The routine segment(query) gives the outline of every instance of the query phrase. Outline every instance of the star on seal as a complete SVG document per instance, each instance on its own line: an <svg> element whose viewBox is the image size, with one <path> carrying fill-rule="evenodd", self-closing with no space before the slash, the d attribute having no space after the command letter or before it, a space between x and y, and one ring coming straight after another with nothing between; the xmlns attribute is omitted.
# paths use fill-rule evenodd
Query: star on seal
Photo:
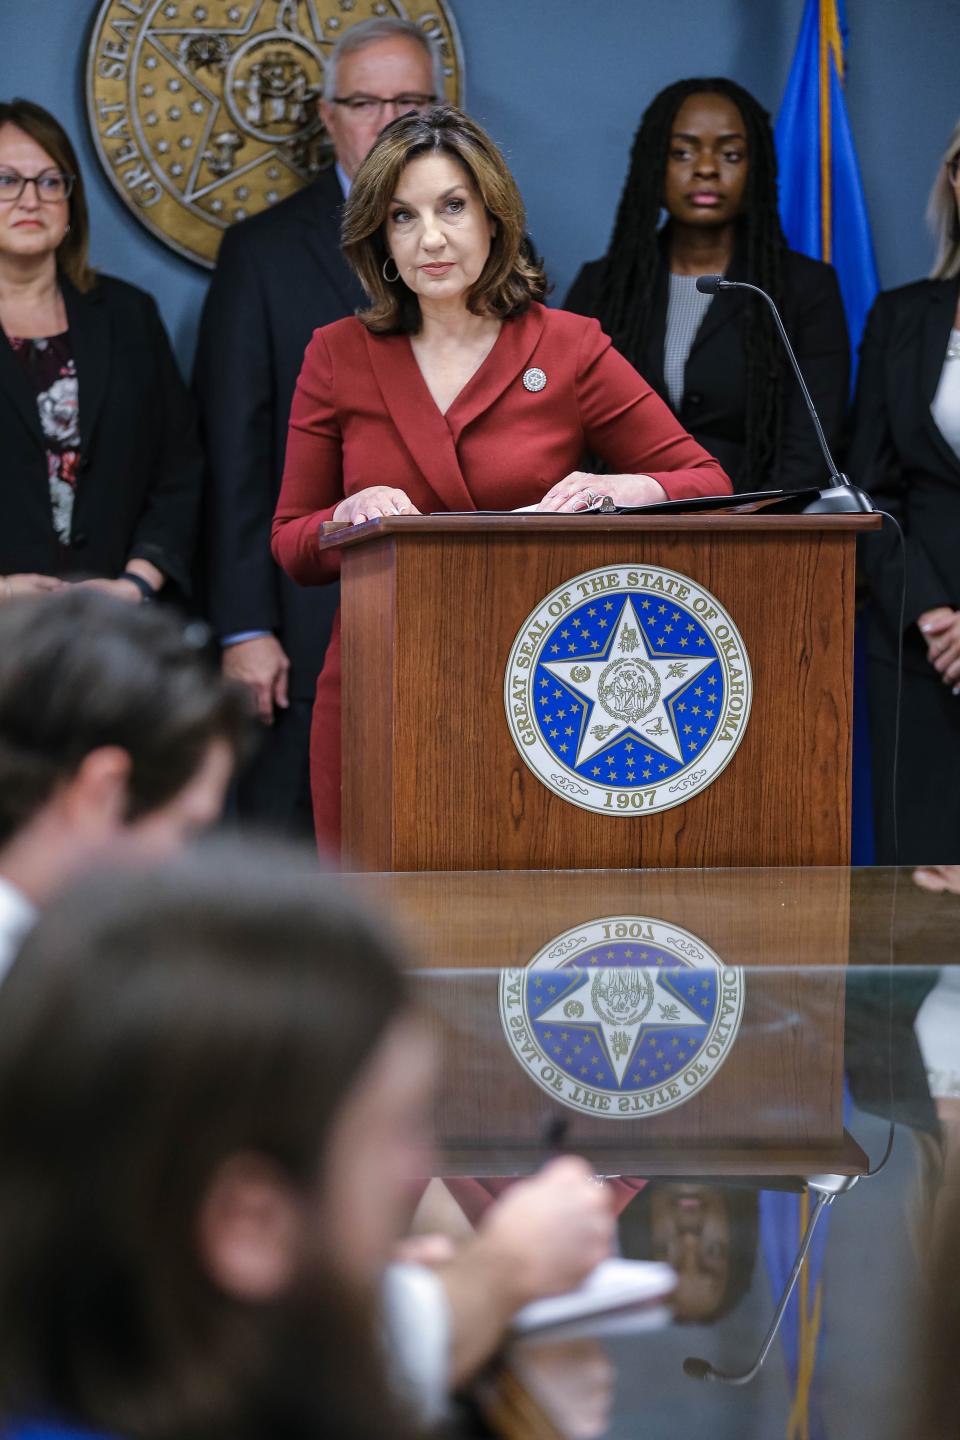
<svg viewBox="0 0 960 1440"><path fill-rule="evenodd" d="M585 667L575 662L544 661L544 668L582 696L584 700L610 718L611 724L597 724L584 728L574 762L575 767L581 765L616 742L626 730L639 731L674 760L683 763L683 756L666 702L678 690L685 687L707 669L712 661L693 658L683 666L652 654L641 639L645 633L632 601L629 597L622 610L608 653L616 657L604 666L592 666L586 679L575 678ZM629 653L642 645L642 657Z"/></svg>
<svg viewBox="0 0 960 1440"><path fill-rule="evenodd" d="M523 373L522 382L526 390L533 393L538 393L546 387L547 381L547 374L540 367L530 367Z"/></svg>
<svg viewBox="0 0 960 1440"><path fill-rule="evenodd" d="M613 915L582 923L547 942L526 967L502 972L499 996L501 1022L511 1051L533 1081L562 1103L591 1116L634 1119L683 1104L708 1084L731 1050L741 1025L744 1003L744 978L741 970L727 965L695 934L661 919L639 915Z"/></svg>
<svg viewBox="0 0 960 1440"><path fill-rule="evenodd" d="M537 1011L537 1023L558 1025L564 1031L583 1030L600 1034L606 1062L618 1086L622 1085L629 1069L641 1030L648 1036L662 1028L672 1033L679 1027L695 1031L706 1030L707 1021L704 1015L663 982L663 973L655 967L603 968L592 974L585 970L565 971L563 994L555 1003ZM572 994L576 994L576 1003L583 1006L583 1016L572 1020L567 1009Z"/></svg>
<svg viewBox="0 0 960 1440"><path fill-rule="evenodd" d="M521 758L544 785L569 803L617 818L660 812L683 803L712 783L732 758L745 734L752 698L751 670L743 640L733 620L717 599L691 578L658 566L613 565L575 576L544 597L517 632L504 671L504 702L507 721Z"/></svg>

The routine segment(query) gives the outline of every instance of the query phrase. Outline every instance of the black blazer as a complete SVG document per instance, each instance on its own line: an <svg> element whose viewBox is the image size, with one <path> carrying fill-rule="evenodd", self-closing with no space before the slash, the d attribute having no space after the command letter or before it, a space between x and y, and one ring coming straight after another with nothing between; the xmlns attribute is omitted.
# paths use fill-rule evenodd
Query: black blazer
<svg viewBox="0 0 960 1440"><path fill-rule="evenodd" d="M91 290L81 295L63 276L61 282L78 379L81 458L69 546L60 544L53 527L44 442L35 392L20 360L0 331L0 419L2 483L0 487L0 573L33 572L66 576L116 577L133 557L153 562L182 592L188 591L202 477L202 463L192 402L182 381L154 301L148 294L116 278L100 276Z"/></svg>
<svg viewBox="0 0 960 1440"><path fill-rule="evenodd" d="M801 393L785 356L783 362L785 405L779 466L768 476L751 478L744 473L746 450L747 376L745 336L749 307L765 302L742 291L715 295L695 338L685 368L685 390L677 415L684 427L721 463L738 491L762 488L796 488L827 483L827 471ZM839 286L832 267L789 250L786 255L782 317L832 447L838 442L849 396L849 343ZM645 355L633 361L649 383L673 409L664 381L663 360L669 285L668 261L664 252L653 296L653 313ZM604 260L583 265L565 300L565 308L590 316L598 313ZM729 279L751 280L740 255L735 255L727 274Z"/></svg>
<svg viewBox="0 0 960 1440"><path fill-rule="evenodd" d="M306 347L315 329L351 314L364 302L363 291L339 251L339 226L343 198L335 173L331 170L293 197L226 232L202 315L195 374L208 467L203 529L208 603L212 622L220 637L250 630L274 631L291 658L291 693L301 698L312 698L336 607L338 586L302 590L280 571L269 552L271 523L282 476L290 407Z"/></svg>
<svg viewBox="0 0 960 1440"><path fill-rule="evenodd" d="M932 674L915 620L926 610L945 604L960 609L960 460L944 439L929 410L938 385L960 292L960 278L944 281L920 281L879 295L869 315L861 347L853 432L847 466L852 480L870 493L876 505L896 516L906 535L908 585L905 618L905 664L928 675ZM898 543L893 528L886 523L882 535L866 537L860 551L876 623L871 626L870 652L878 658L895 659L901 576Z"/></svg>

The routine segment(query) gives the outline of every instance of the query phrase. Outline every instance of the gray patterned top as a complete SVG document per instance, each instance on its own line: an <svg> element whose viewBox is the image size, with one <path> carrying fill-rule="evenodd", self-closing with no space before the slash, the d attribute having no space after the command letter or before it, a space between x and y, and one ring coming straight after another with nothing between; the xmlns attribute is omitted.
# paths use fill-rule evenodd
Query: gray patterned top
<svg viewBox="0 0 960 1440"><path fill-rule="evenodd" d="M713 297L696 290L696 276L670 274L664 348L664 377L667 391L674 409L679 410L684 391L685 366L695 337Z"/></svg>

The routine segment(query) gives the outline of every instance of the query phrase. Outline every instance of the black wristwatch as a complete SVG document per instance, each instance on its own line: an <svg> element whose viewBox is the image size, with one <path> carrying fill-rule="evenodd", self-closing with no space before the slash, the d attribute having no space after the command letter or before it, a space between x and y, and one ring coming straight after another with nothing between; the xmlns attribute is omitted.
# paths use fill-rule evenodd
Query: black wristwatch
<svg viewBox="0 0 960 1440"><path fill-rule="evenodd" d="M140 592L142 604L152 603L156 600L157 592L149 582L138 574L126 569L118 578L132 582Z"/></svg>

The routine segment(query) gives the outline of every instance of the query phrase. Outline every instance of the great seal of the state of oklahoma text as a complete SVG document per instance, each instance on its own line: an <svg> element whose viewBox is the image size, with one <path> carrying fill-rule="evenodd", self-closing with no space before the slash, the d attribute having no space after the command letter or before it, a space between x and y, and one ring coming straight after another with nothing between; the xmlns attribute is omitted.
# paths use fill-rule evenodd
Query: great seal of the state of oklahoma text
<svg viewBox="0 0 960 1440"><path fill-rule="evenodd" d="M586 922L548 941L525 968L502 971L499 994L501 1022L512 1053L534 1082L563 1105L592 1116L634 1120L683 1105L710 1083L734 1046L744 1011L744 978L741 969L726 965L699 936L664 920L640 915L613 915Z"/></svg>
<svg viewBox="0 0 960 1440"><path fill-rule="evenodd" d="M518 630L506 664L504 686L505 717L524 764L553 792L577 806L613 817L634 817L658 813L682 804L711 784L732 759L748 726L753 687L749 658L737 625L715 596L691 578L658 566L616 565L576 575L543 598Z"/></svg>
<svg viewBox="0 0 960 1440"><path fill-rule="evenodd" d="M445 0L203 0L102 0L95 18L87 55L87 113L99 158L114 188L139 221L180 254L212 267L226 227L272 206L302 187L331 162L332 152L316 107L324 91L327 57L347 28L363 20L393 16L415 21L439 51L445 82L444 98L458 105L463 101L463 64L456 24Z"/></svg>

